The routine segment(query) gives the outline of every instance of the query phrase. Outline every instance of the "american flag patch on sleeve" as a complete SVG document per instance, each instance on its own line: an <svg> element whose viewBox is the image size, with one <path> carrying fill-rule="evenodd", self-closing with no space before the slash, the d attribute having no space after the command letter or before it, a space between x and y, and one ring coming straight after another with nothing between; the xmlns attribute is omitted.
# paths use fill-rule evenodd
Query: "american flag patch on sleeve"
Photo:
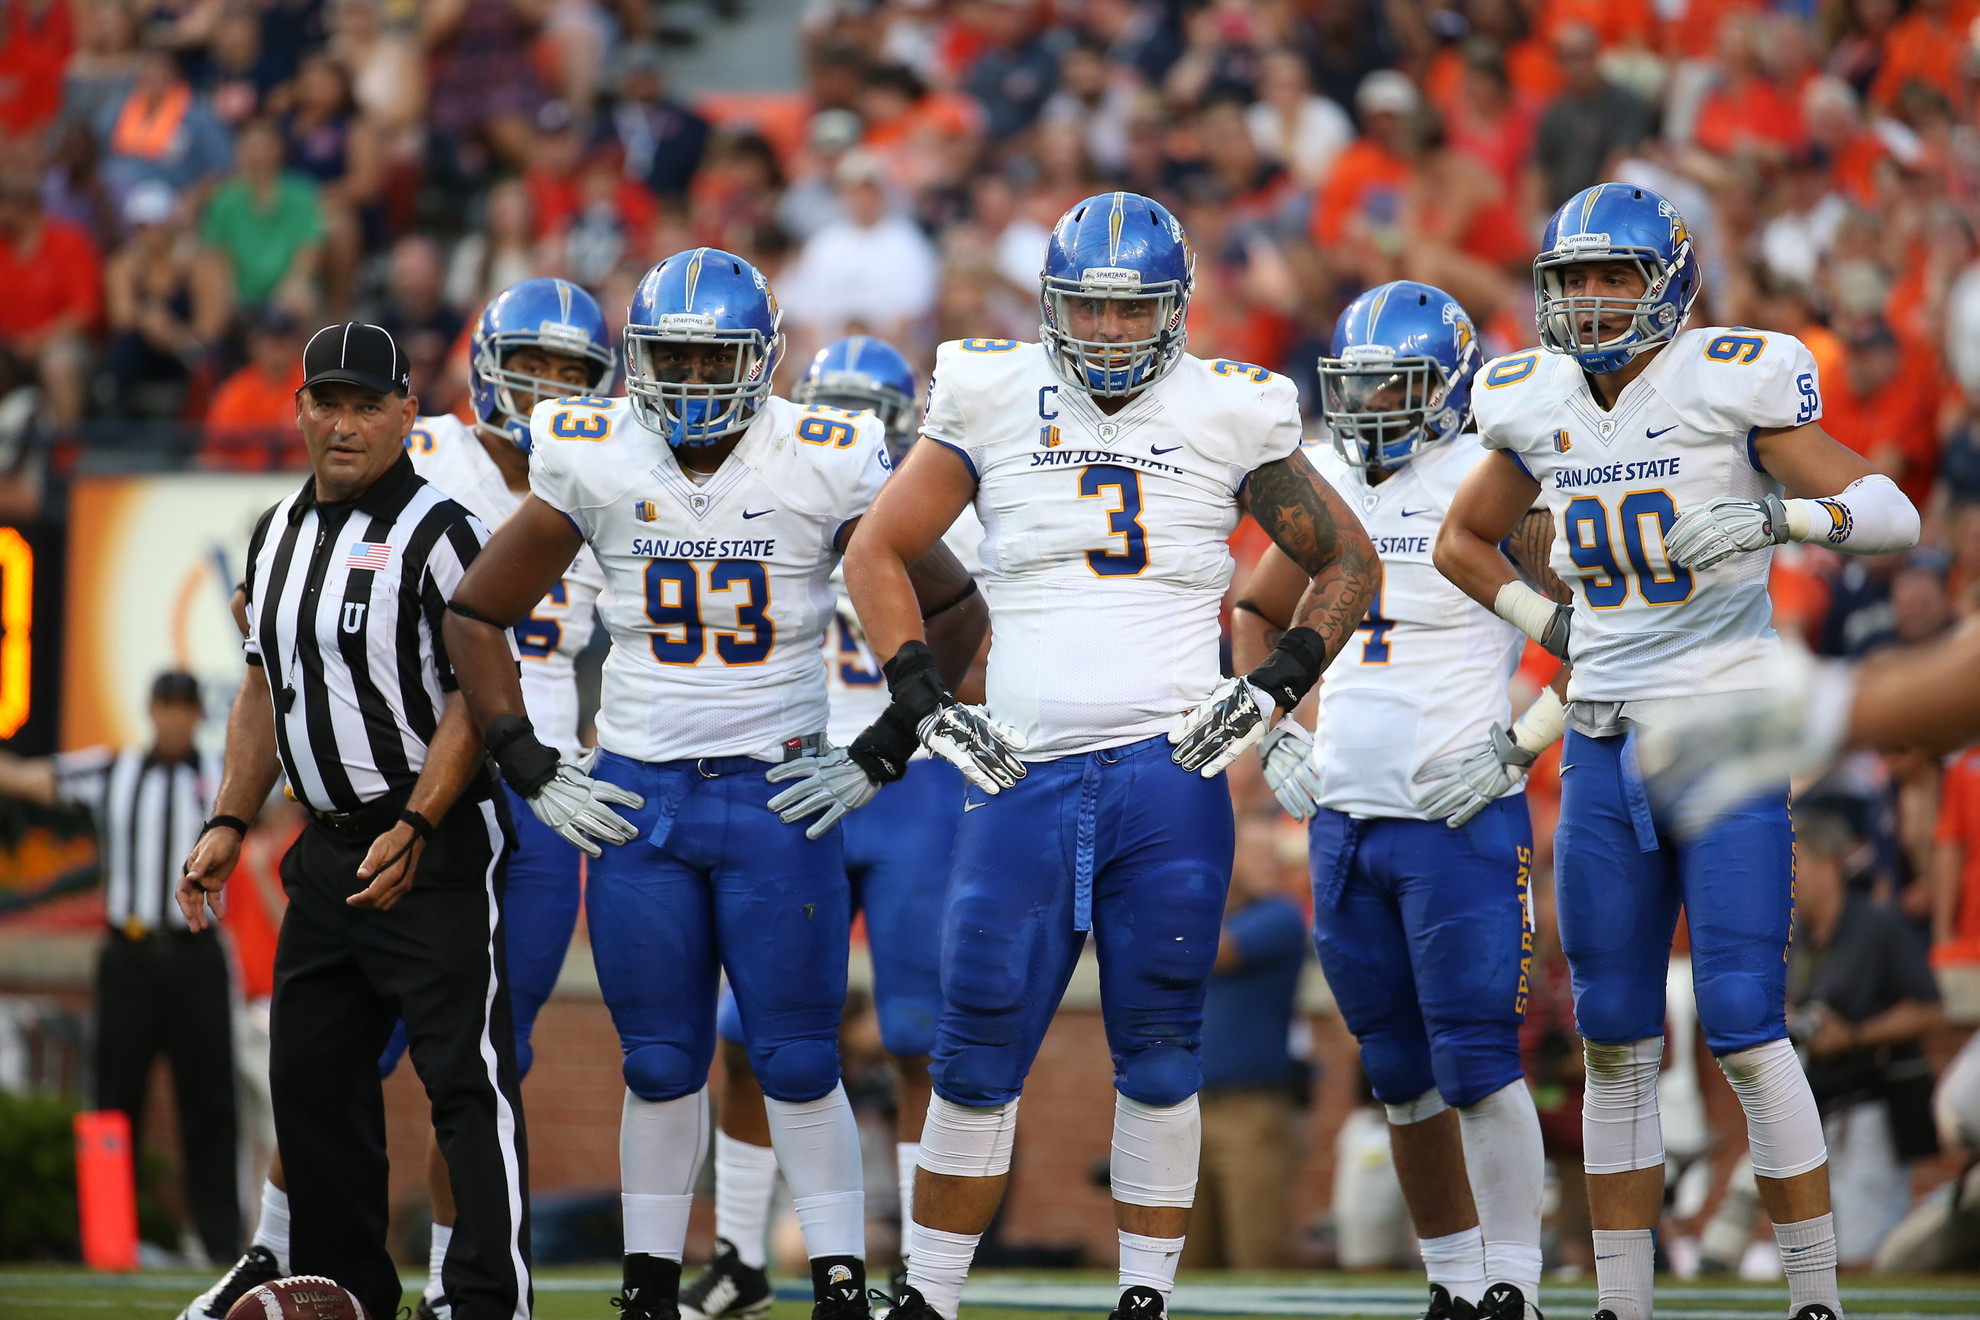
<svg viewBox="0 0 1980 1320"><path fill-rule="evenodd" d="M391 554L391 544L386 542L361 542L353 543L345 565L347 569L379 571L388 565Z"/></svg>

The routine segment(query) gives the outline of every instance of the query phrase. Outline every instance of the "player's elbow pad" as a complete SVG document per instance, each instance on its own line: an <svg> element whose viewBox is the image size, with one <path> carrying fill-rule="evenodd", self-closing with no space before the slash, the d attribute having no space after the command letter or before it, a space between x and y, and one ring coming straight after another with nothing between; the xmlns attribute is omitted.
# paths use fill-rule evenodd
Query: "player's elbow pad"
<svg viewBox="0 0 1980 1320"><path fill-rule="evenodd" d="M1852 483L1840 494L1816 499L1784 499L1790 540L1820 544L1849 554L1876 555L1908 549L1917 543L1921 530L1921 517L1913 504L1888 476L1873 473Z"/></svg>

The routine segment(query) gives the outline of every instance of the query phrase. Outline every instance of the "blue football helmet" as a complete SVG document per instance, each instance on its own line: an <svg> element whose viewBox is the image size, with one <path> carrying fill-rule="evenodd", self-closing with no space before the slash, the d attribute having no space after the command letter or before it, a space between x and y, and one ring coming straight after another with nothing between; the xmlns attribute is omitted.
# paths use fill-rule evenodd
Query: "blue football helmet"
<svg viewBox="0 0 1980 1320"><path fill-rule="evenodd" d="M470 388L472 407L481 424L501 430L526 453L530 447L529 413L534 401L598 392L613 371L614 358L603 313L590 293L566 280L540 277L519 281L492 299L477 320L470 342ZM581 390L567 383L508 370L507 359L514 350L527 347L580 358L591 364L590 378Z"/></svg>
<svg viewBox="0 0 1980 1320"><path fill-rule="evenodd" d="M1672 203L1652 191L1624 183L1602 183L1571 197L1550 219L1533 265L1538 329L1542 344L1550 351L1571 355L1587 371L1600 374L1616 371L1633 358L1678 334L1700 290L1701 270L1687 226ZM1646 288L1640 297L1629 299L1595 295L1565 296L1563 280L1568 266L1597 261L1629 261L1642 273ZM1600 320L1604 317L1627 316L1627 328L1604 337Z"/></svg>
<svg viewBox="0 0 1980 1320"><path fill-rule="evenodd" d="M1136 193L1100 193L1073 206L1060 220L1052 233L1041 274L1042 340L1056 373L1068 384L1098 397L1129 396L1159 381L1180 362L1186 347L1185 319L1193 284L1193 256L1180 223L1160 204ZM1117 342L1082 338L1074 332L1073 317L1091 321L1096 334L1109 304L1153 302L1150 308L1136 308L1138 337Z"/></svg>
<svg viewBox="0 0 1980 1320"><path fill-rule="evenodd" d="M1412 281L1395 281L1364 292L1345 309L1337 321L1330 354L1318 360L1323 413L1331 430L1334 448L1344 462L1364 470L1397 467L1428 446L1463 431L1471 416L1471 384L1482 362L1474 325L1458 301L1436 287Z"/></svg>
<svg viewBox="0 0 1980 1320"><path fill-rule="evenodd" d="M872 411L886 424L889 449L897 459L914 439L918 390L914 370L905 357L887 342L862 334L840 339L818 351L791 396L800 404L819 404L853 412Z"/></svg>
<svg viewBox="0 0 1980 1320"><path fill-rule="evenodd" d="M644 276L633 297L624 334L628 394L640 420L676 448L704 448L746 428L770 395L773 374L782 354L781 312L764 276L746 260L719 249L703 247L679 252L657 264ZM686 343L710 345L732 349L733 358L716 381L688 382L682 369L656 367L655 352L662 345Z"/></svg>

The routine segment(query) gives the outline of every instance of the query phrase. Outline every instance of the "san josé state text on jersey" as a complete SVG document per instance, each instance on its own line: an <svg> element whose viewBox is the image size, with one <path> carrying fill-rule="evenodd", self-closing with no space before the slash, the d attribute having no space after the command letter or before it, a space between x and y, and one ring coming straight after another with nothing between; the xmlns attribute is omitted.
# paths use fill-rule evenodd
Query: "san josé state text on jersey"
<svg viewBox="0 0 1980 1320"><path fill-rule="evenodd" d="M824 731L828 719L822 637L834 611L829 576L839 557L835 542L847 523L863 514L888 471L883 426L874 418L768 398L720 467L701 481L682 467L663 437L641 425L628 399L578 399L541 404L533 414L532 491L567 515L597 553L609 587L599 607L614 644L606 662L598 731L602 747L648 763L720 755L777 756L784 741Z"/></svg>
<svg viewBox="0 0 1980 1320"><path fill-rule="evenodd" d="M1763 688L1778 653L1767 589L1772 547L1732 557L1706 571L1671 564L1663 541L1679 514L1723 497L1757 500L1780 487L1759 465L1751 441L1758 430L1794 427L1820 418L1821 406L1816 366L1806 347L1791 335L1711 326L1676 335L1619 393L1613 409L1599 406L1579 365L1569 356L1532 350L1494 360L1481 373L1473 395L1482 443L1509 452L1539 484L1556 524L1551 566L1575 590L1570 700L1627 701Z"/></svg>
<svg viewBox="0 0 1980 1320"><path fill-rule="evenodd" d="M963 456L977 482L974 506L984 526L982 559L993 634L986 685L990 709L1025 735L1027 760L1047 760L1124 744L1165 732L1179 712L1203 700L1218 681L1219 608L1234 567L1226 540L1238 517L1238 495L1251 471L1293 453L1301 438L1296 389L1288 379L1249 364L1183 356L1174 369L1109 415L1085 392L1063 382L1040 345L1007 340L962 340L941 345L922 434Z"/></svg>

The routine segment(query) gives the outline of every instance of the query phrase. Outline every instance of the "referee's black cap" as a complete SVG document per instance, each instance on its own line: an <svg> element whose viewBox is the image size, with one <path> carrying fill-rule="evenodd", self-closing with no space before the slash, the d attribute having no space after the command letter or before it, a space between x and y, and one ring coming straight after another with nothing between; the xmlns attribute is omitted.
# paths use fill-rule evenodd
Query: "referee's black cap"
<svg viewBox="0 0 1980 1320"><path fill-rule="evenodd" d="M198 681L192 674L179 670L161 672L155 679L151 689L150 700L154 703L174 703L198 706L202 704Z"/></svg>
<svg viewBox="0 0 1980 1320"><path fill-rule="evenodd" d="M347 382L385 394L408 394L410 364L389 332L381 327L363 322L324 326L311 337L303 352L304 387L331 382Z"/></svg>

